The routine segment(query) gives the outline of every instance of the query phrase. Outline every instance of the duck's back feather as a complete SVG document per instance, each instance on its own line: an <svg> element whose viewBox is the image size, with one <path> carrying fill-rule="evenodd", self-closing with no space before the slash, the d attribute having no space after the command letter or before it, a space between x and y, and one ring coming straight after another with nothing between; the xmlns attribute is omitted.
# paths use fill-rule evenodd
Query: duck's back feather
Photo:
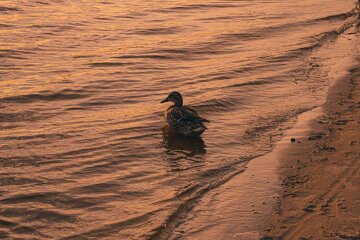
<svg viewBox="0 0 360 240"><path fill-rule="evenodd" d="M181 134L189 136L196 135L200 135L207 129L203 123L204 122L210 122L205 119L200 117L196 111L190 107L184 106L178 107L172 106L167 109L165 116L165 120L170 128L175 131Z"/></svg>

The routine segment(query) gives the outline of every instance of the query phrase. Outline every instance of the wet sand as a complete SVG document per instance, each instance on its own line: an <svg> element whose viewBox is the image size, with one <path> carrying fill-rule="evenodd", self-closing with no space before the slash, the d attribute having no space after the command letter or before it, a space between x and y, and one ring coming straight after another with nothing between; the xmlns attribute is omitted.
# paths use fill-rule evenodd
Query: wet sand
<svg viewBox="0 0 360 240"><path fill-rule="evenodd" d="M360 196L359 192L360 186L360 67L350 69L350 75L335 84L330 90L327 101L323 107L321 116L309 122L310 131L300 137L296 136L295 142L289 143L280 160L281 191L278 204L262 229L263 239L360 239Z"/></svg>

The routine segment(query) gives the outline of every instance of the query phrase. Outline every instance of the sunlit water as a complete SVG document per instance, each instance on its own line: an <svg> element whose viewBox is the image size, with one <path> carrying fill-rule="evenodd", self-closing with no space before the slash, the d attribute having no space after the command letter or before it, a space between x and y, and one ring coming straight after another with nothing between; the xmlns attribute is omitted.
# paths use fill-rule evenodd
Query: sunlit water
<svg viewBox="0 0 360 240"><path fill-rule="evenodd" d="M327 73L318 69L317 59L311 53L344 32L357 20L353 13L354 2L342 0L269 1L249 0L229 1L201 0L151 1L29 0L1 0L0 8L0 237L6 239L153 239L188 236L186 231L177 231L202 198L235 175L242 174L245 165L254 158L270 151L286 129L292 126L297 115L323 103L328 84ZM201 139L167 137L162 130L164 105L158 103L172 90L181 91L186 101L211 121ZM192 227L193 232L202 227L196 222Z"/></svg>

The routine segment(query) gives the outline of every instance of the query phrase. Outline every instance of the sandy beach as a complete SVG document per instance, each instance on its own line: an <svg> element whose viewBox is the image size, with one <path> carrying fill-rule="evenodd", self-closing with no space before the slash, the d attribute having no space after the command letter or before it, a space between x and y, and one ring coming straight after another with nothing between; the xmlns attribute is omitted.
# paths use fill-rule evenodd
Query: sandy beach
<svg viewBox="0 0 360 240"><path fill-rule="evenodd" d="M360 239L360 197L359 193L360 179L360 67L350 69L350 76L337 82L330 90L327 101L323 108L324 113L318 118L310 123L311 131L302 137L295 139L294 138L281 159L280 172L282 187L279 202L270 218L265 225L262 239Z"/></svg>

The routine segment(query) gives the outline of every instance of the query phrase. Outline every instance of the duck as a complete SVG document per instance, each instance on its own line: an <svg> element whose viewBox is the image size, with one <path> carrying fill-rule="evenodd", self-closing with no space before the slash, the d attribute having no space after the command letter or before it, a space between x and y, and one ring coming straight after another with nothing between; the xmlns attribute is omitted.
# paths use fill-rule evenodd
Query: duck
<svg viewBox="0 0 360 240"><path fill-rule="evenodd" d="M195 110L188 106L183 106L183 98L180 92L174 91L169 94L167 98L160 102L162 103L169 102L173 102L173 105L169 106L165 112L164 118L166 126L168 127L170 131L175 133L181 135L192 137L200 136L207 128L204 124L205 122L209 123L209 120L201 117L199 115Z"/></svg>

